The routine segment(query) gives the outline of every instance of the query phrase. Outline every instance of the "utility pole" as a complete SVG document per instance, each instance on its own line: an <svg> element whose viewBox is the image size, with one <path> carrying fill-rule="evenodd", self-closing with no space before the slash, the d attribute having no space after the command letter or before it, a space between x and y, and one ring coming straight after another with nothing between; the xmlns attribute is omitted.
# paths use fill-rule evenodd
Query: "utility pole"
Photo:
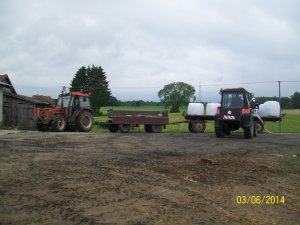
<svg viewBox="0 0 300 225"><path fill-rule="evenodd" d="M199 104L201 101L201 80L199 83Z"/></svg>
<svg viewBox="0 0 300 225"><path fill-rule="evenodd" d="M278 82L279 94L279 99L280 111L280 115L278 116L281 116L281 81L276 81ZM279 120L279 133L281 133L281 120Z"/></svg>

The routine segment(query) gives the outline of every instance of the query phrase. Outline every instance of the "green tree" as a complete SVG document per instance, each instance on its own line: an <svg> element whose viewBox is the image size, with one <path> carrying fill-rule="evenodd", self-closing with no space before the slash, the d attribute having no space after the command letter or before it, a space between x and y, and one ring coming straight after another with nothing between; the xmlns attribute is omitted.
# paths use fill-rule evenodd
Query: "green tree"
<svg viewBox="0 0 300 225"><path fill-rule="evenodd" d="M89 92L89 86L87 74L87 68L83 66L76 72L76 73L72 81L71 82L70 87L71 85L70 91L76 91Z"/></svg>
<svg viewBox="0 0 300 225"><path fill-rule="evenodd" d="M106 79L106 75L101 66L97 67L93 65L92 67L88 66L89 67L84 67L84 66L79 69L75 75L71 83L71 86L70 91L75 91L90 92L91 94L91 105L97 115L100 111L100 107L109 105L111 98L111 92L109 88L109 84Z"/></svg>
<svg viewBox="0 0 300 225"><path fill-rule="evenodd" d="M179 108L183 105L187 105L190 101L190 100L195 101L196 97L195 96L195 91L194 87L189 84L182 82L176 82L165 85L163 89L161 89L158 93L158 95L161 101L165 106L165 107L169 107L171 106L170 112L179 112Z"/></svg>
<svg viewBox="0 0 300 225"><path fill-rule="evenodd" d="M300 107L300 92L295 92L291 97L292 107L296 109L299 109Z"/></svg>
<svg viewBox="0 0 300 225"><path fill-rule="evenodd" d="M281 100L281 108L286 109L291 108L291 99L288 97L282 97Z"/></svg>

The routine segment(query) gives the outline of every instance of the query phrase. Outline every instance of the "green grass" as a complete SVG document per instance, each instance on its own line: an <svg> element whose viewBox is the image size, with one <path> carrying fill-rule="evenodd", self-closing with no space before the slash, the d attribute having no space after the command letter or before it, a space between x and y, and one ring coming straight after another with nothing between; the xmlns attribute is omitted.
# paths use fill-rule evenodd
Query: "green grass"
<svg viewBox="0 0 300 225"><path fill-rule="evenodd" d="M300 109L292 110L283 110L283 113L287 113L286 114L281 123L281 132L286 133L300 133ZM95 121L99 121L104 122L108 120L107 114L107 110L111 108L115 110L134 110L145 111L149 110L158 111L167 110L162 106L148 106L136 107L122 106L120 107L105 107L101 108L101 116L94 117ZM182 124L171 125L167 125L167 129L163 131L172 133L179 132L188 132L187 123L180 123ZM169 113L169 119L170 123L180 121L184 121L182 114L183 111L186 111L186 107L182 107L180 113ZM279 122L265 122L265 126L266 130L275 133L279 132ZM205 132L214 132L214 121L207 121L206 128ZM94 132L109 132L106 129L100 128L96 125L93 129ZM144 132L144 127L142 126L133 130L136 132Z"/></svg>

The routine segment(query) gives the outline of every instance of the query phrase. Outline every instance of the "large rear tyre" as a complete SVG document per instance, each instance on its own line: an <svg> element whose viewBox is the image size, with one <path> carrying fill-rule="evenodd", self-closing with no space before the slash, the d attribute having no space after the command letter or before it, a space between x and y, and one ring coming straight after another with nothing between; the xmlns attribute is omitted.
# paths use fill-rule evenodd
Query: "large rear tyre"
<svg viewBox="0 0 300 225"><path fill-rule="evenodd" d="M198 133L202 133L204 132L206 128L206 124L205 121L203 121L199 120L201 121L196 121L192 122L192 128L193 132Z"/></svg>
<svg viewBox="0 0 300 225"><path fill-rule="evenodd" d="M54 131L58 132L62 132L65 131L66 127L66 122L64 118L65 117L59 116L55 118L54 119L52 125Z"/></svg>
<svg viewBox="0 0 300 225"><path fill-rule="evenodd" d="M215 134L217 138L224 138L225 136L224 130L222 126L218 126L220 127L215 127Z"/></svg>
<svg viewBox="0 0 300 225"><path fill-rule="evenodd" d="M120 124L122 125L118 125L120 126L118 127L121 133L128 133L130 129L130 125L128 124Z"/></svg>
<svg viewBox="0 0 300 225"><path fill-rule="evenodd" d="M151 131L154 133L161 133L162 131L162 125L152 125L151 127Z"/></svg>
<svg viewBox="0 0 300 225"><path fill-rule="evenodd" d="M87 111L82 111L76 119L76 125L77 129L81 132L88 132L92 130L94 124L94 120L92 115L91 112Z"/></svg>
<svg viewBox="0 0 300 225"><path fill-rule="evenodd" d="M254 122L252 122L250 127L245 127L244 130L244 136L246 139L250 139L253 138L254 134L255 127L254 126Z"/></svg>

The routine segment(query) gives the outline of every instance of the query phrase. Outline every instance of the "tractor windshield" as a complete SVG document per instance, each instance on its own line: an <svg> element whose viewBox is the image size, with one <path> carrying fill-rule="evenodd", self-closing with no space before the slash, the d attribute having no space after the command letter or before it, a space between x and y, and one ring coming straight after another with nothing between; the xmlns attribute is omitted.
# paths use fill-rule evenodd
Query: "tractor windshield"
<svg viewBox="0 0 300 225"><path fill-rule="evenodd" d="M222 107L227 108L243 108L244 106L244 97L243 93L223 93L222 103Z"/></svg>
<svg viewBox="0 0 300 225"><path fill-rule="evenodd" d="M63 102L63 108L69 107L69 103L70 103L71 96L62 96L64 97L59 97L57 104L57 108L62 108L62 100Z"/></svg>

